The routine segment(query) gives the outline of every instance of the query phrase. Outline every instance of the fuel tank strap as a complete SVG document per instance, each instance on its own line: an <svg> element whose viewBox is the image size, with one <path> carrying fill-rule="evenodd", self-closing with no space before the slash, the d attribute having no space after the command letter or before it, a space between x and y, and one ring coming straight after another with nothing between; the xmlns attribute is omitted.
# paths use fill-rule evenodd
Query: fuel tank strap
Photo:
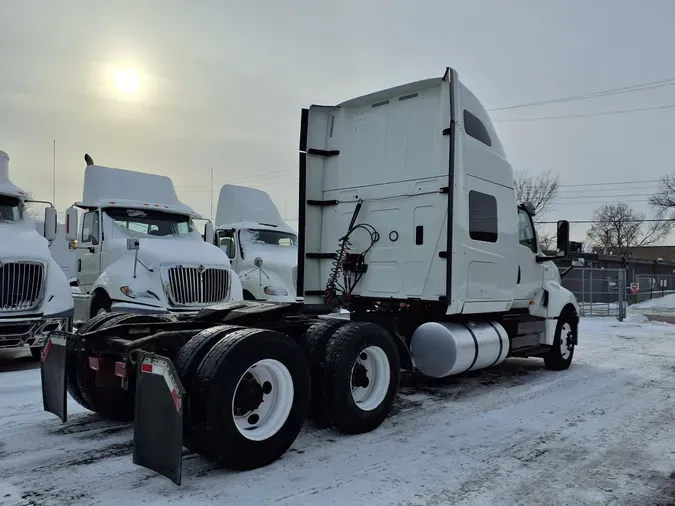
<svg viewBox="0 0 675 506"><path fill-rule="evenodd" d="M466 324L462 324L468 331L471 335L472 337L474 342L475 348L474 358L470 366L463 372L467 372L471 370L475 364L478 358L479 352L479 346L478 341L474 333L470 327L470 326ZM500 340L500 344L501 346L501 342Z"/></svg>

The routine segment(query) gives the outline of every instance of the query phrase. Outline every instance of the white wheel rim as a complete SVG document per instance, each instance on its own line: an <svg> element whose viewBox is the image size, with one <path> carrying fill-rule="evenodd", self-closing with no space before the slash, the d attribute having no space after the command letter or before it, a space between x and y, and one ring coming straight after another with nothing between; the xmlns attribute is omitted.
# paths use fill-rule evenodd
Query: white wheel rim
<svg viewBox="0 0 675 506"><path fill-rule="evenodd" d="M370 346L361 351L352 368L352 373L351 392L354 401L359 408L364 411L371 411L375 409L382 403L386 396L389 389L391 375L389 361L387 355L380 347L374 346ZM365 369L365 375L368 381L366 386L362 386L358 380L355 384L355 374L361 366ZM361 375L363 371L361 368Z"/></svg>
<svg viewBox="0 0 675 506"><path fill-rule="evenodd" d="M572 331L571 327L567 322L561 327L560 342L560 349L561 355L563 359L568 359L571 353L573 345L571 341L572 337Z"/></svg>
<svg viewBox="0 0 675 506"><path fill-rule="evenodd" d="M289 371L281 362L271 359L265 359L257 362L246 371L239 380L232 399L231 411L238 431L246 438L253 441L261 441L266 440L275 435L282 427L286 421L292 408L294 399L294 389L292 376ZM241 409L235 409L235 400L243 381L248 382L251 375L262 389L262 400L256 408L245 412Z"/></svg>

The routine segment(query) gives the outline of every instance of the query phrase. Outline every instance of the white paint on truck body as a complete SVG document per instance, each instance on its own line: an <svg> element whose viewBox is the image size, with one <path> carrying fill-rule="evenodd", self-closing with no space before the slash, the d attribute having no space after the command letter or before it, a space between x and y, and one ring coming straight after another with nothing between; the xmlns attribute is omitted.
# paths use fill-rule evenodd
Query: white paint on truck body
<svg viewBox="0 0 675 506"><path fill-rule="evenodd" d="M304 241L302 284L305 303L321 304L335 260L318 256L340 251L340 239L346 234L359 201L363 203L355 223L372 227L377 233L376 241L366 229L356 229L349 237L348 253L366 253L367 270L350 292L352 296L370 300L445 302L447 316L466 314L482 317L526 308L531 315L549 319L541 344L552 345L556 319L566 305L578 310L574 296L561 286L557 267L550 261L542 261L531 217L516 201L514 173L486 110L472 92L459 81L456 70L448 69L443 77L423 80L366 95L332 106L310 106L307 116L305 159L304 218L299 240Z"/></svg>
<svg viewBox="0 0 675 506"><path fill-rule="evenodd" d="M9 177L9 156L0 150L0 348L23 347L40 348L44 342L49 330L70 329L74 306L67 278L50 253L49 242L37 232L35 223L26 211L27 193L12 182Z"/></svg>
<svg viewBox="0 0 675 506"><path fill-rule="evenodd" d="M231 300L242 300L242 291L237 275L233 276L229 260L223 251L213 245L204 242L192 219L202 217L178 199L171 179L164 176L93 165L86 167L83 200L74 204L83 210L78 238L78 282L84 293L80 298L87 304L87 318L102 310L117 310L142 313L174 313L193 314L203 307ZM128 239L137 240L138 252L127 249Z"/></svg>
<svg viewBox="0 0 675 506"><path fill-rule="evenodd" d="M49 249L52 257L63 271L69 281L76 280L77 270L77 252L69 247L69 242L66 238L66 223L58 223L57 238L49 244ZM44 234L44 221L40 220L34 220L36 229L39 234Z"/></svg>
<svg viewBox="0 0 675 506"><path fill-rule="evenodd" d="M238 273L244 292L248 298L279 302L296 302L297 264L297 234L289 225L285 223L269 194L259 189L234 185L224 185L220 191L216 214L216 228L214 241L229 257L234 270ZM256 257L263 260L261 268L256 267L255 262Z"/></svg>

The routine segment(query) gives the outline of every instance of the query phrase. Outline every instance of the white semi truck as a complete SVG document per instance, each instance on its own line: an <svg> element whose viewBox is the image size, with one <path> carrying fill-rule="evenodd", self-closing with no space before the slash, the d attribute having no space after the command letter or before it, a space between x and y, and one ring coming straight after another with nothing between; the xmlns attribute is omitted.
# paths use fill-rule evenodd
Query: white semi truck
<svg viewBox="0 0 675 506"><path fill-rule="evenodd" d="M269 194L259 189L234 185L224 185L220 191L216 214L215 242L229 257L234 271L239 274L245 300L264 300L278 302L296 302L297 267L298 253L296 232L284 221Z"/></svg>
<svg viewBox="0 0 675 506"><path fill-rule="evenodd" d="M0 349L29 348L33 357L37 360L49 333L53 330L69 331L72 327L73 304L68 281L64 273L50 254L49 243L57 240L57 211L51 204L45 210L45 219L40 234L26 209L28 194L9 179L9 157L4 151L0 151Z"/></svg>
<svg viewBox="0 0 675 506"><path fill-rule="evenodd" d="M402 368L438 378L494 366L509 357L541 357L546 367L558 371L570 367L577 342L578 306L573 294L561 286L561 276L552 260L568 254L569 224L559 221L556 256L545 256L540 249L532 221L532 205L516 203L513 172L488 115L478 99L459 81L456 70L448 68L442 76L391 88L331 106L313 106L301 112L299 186L298 295L305 296L302 304L248 301L212 306L188 321L174 322L133 315L101 315L76 333L53 333L53 350L43 362L43 369L63 381L42 382L46 409L64 420L66 383L83 405L109 418L134 418L134 462L159 472L180 485L183 445L229 468L250 469L274 462L293 444L307 417L347 434L375 430L388 416L398 389ZM349 309L348 318L322 318L338 307Z"/></svg>
<svg viewBox="0 0 675 506"><path fill-rule="evenodd" d="M70 241L67 240L66 235L67 223L58 223L56 239L50 242L49 247L51 256L64 272L64 273L71 284L76 284L77 256L76 251L70 248ZM35 220L36 229L40 234L44 229L44 220Z"/></svg>
<svg viewBox="0 0 675 506"><path fill-rule="evenodd" d="M194 315L203 307L223 302L242 299L241 285L225 253L213 245L213 227L209 221L206 226L207 241L203 241L192 220L202 218L177 198L172 181L169 177L95 165L90 157L86 155L87 166L85 170L83 199L73 205L83 211L76 247L77 253L77 278L80 294L75 294L77 320L85 321L98 314L110 312L126 312L148 314Z"/></svg>

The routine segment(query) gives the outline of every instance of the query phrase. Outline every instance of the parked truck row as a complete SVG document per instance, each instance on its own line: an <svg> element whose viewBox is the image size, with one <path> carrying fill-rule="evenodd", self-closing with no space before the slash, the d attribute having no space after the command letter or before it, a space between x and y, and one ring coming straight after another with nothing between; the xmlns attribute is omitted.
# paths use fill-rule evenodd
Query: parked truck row
<svg viewBox="0 0 675 506"><path fill-rule="evenodd" d="M46 202L44 221L39 231L29 214L26 207L29 202L28 193L14 184L9 177L9 157L4 151L0 151L0 349L29 348L34 358L39 359L42 347L51 331L58 330L70 331L72 327L73 305L69 283L63 271L50 254L50 243L60 240L65 242L66 236L57 237L57 213L52 204Z"/></svg>
<svg viewBox="0 0 675 506"><path fill-rule="evenodd" d="M134 420L134 463L154 470L180 485L183 446L231 469L251 469L274 462L292 446L306 418L345 433L363 433L376 429L390 413L403 369L438 378L497 365L508 357L540 357L550 370L568 369L577 343L578 306L573 294L561 286L561 276L552 260L568 254L569 224L559 221L556 256L545 256L538 243L531 204L516 202L513 172L485 108L449 67L441 77L414 82L355 98L334 106L311 106L301 112L299 155L299 226L297 238L260 199L260 213L217 215L215 231L208 223L201 243L191 221L199 216L177 200L170 180L153 175L146 185L131 184L124 174L90 164L86 169L84 200L76 205L86 210L77 248L86 248L89 319L75 331L53 330L43 351L42 388L45 409L67 420L66 391L81 405L111 420ZM298 252L290 291L288 274L276 275L275 261L281 266L282 248ZM221 191L218 211L236 203L236 187ZM209 263L194 254L213 247ZM346 310L349 318L336 318L335 312ZM272 300L257 301L262 292ZM251 192L244 200L257 201Z"/></svg>

